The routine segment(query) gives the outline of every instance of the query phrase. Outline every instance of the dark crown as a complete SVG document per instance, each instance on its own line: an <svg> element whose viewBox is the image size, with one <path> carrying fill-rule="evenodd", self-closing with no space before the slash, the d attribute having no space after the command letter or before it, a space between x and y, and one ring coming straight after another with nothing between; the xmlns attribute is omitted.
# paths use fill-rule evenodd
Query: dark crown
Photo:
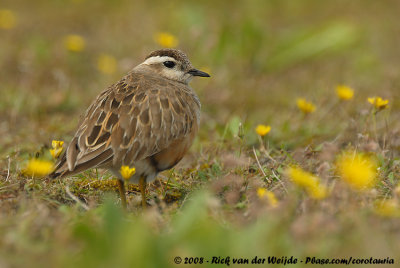
<svg viewBox="0 0 400 268"><path fill-rule="evenodd" d="M165 56L171 57L185 65L190 66L191 64L189 60L188 59L187 55L183 52L179 50L175 49L161 49L159 50L153 51L153 52L149 54L146 58L147 59L151 57L155 57L160 56L160 57Z"/></svg>

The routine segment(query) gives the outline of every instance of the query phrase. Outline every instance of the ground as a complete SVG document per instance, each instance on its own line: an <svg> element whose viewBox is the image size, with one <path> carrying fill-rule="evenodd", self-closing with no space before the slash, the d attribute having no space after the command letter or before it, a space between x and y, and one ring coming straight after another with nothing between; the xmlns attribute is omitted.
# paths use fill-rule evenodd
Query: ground
<svg viewBox="0 0 400 268"><path fill-rule="evenodd" d="M369 262L369 258L400 261L400 199L399 114L400 61L398 16L400 5L399 1L316 1L143 1L42 0L34 1L6 1L0 3L0 238L0 267L177 267L181 266L216 267L236 258L249 259L250 265L253 258L276 257L286 261L292 256L299 261L292 266L306 266L307 257L315 257L314 263L334 258ZM194 66L211 74L211 79L196 79L191 83L202 103L201 128L191 150L178 166L161 174L147 190L149 209L142 211L137 186L128 185L128 212L121 209L116 180L105 170L91 170L70 178L58 180L28 176L24 171L29 160L36 158L51 161L52 140L70 141L80 116L97 94L143 60L148 53L163 46L174 46L186 52ZM344 170L341 156L346 152L361 160L357 169L352 164ZM342 101L335 90L339 84L354 89L354 96ZM369 175L374 176L374 183L365 187L354 187L354 182ZM297 102L300 97L314 105L313 109L299 109ZM389 103L374 107L367 99L378 96ZM260 124L272 127L262 138L255 128ZM290 168L302 168L301 181L292 178Z"/></svg>

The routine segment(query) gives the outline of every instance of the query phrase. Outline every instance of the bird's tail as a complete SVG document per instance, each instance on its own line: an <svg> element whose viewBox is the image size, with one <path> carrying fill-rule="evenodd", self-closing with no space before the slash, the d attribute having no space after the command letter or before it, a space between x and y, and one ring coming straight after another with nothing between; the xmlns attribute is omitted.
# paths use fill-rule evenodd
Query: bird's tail
<svg viewBox="0 0 400 268"><path fill-rule="evenodd" d="M100 167L112 159L112 149L108 149L104 151L99 152L101 153L96 152L93 156L89 154L86 157L79 160L72 170L69 169L67 161L67 153L64 153L57 164L53 172L49 176L51 179L68 177L79 173L91 168ZM80 161L84 159L85 161Z"/></svg>
<svg viewBox="0 0 400 268"><path fill-rule="evenodd" d="M57 163L55 168L53 172L48 175L51 179L61 178L65 177L69 175L68 172L69 171L67 165L66 157L66 153L65 152Z"/></svg>

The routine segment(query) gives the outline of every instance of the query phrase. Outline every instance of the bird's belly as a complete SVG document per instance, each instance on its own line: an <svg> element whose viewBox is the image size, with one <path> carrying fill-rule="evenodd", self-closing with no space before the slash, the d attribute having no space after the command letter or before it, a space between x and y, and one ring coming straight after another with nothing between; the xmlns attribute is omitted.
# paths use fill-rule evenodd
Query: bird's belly
<svg viewBox="0 0 400 268"><path fill-rule="evenodd" d="M134 176L129 180L134 183L138 183L140 177L142 176L146 178L146 182L149 183L155 180L158 173L165 170L169 169L176 165L184 156L190 147L197 132L196 129L186 137L175 141L169 146L165 149L154 155L141 160L137 161L133 164L136 168L136 172Z"/></svg>
<svg viewBox="0 0 400 268"><path fill-rule="evenodd" d="M135 174L131 177L129 181L133 183L138 183L140 178L145 176L147 184L155 180L158 173L165 170L169 169L176 165L183 157L189 148L190 148L191 142L185 141L186 142L178 141L172 144L167 148L160 152L152 156L135 162L132 166L134 166L136 170ZM111 169L112 173L120 177L119 171Z"/></svg>
<svg viewBox="0 0 400 268"><path fill-rule="evenodd" d="M136 162L135 162L134 166L136 170L136 172L134 176L133 175L129 182L138 183L141 176L146 178L146 182L149 183L155 180L158 173L158 172L154 167L148 160L149 159L144 159Z"/></svg>
<svg viewBox="0 0 400 268"><path fill-rule="evenodd" d="M176 165L184 156L189 149L192 144L195 137L197 133L197 128L194 128L192 132L187 136L181 139L175 141L169 146L165 149L158 153L148 158L152 164L158 172L169 169Z"/></svg>

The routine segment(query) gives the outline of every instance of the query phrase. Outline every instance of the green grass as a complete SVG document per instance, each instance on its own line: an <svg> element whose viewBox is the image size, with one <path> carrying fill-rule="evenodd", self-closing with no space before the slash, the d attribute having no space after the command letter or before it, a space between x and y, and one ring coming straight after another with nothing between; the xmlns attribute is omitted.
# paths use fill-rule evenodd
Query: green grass
<svg viewBox="0 0 400 268"><path fill-rule="evenodd" d="M215 264L174 265L174 257L201 257L211 261L212 257L248 258L293 256L303 260L308 256L322 258L360 257L392 258L399 262L400 232L398 218L381 216L375 213L376 200L393 199L400 206L399 182L400 172L399 112L400 60L398 25L399 2L394 0L382 2L369 0L341 1L208 1L96 1L92 0L24 1L5 0L0 7L13 10L17 19L16 28L0 31L0 267L219 267ZM143 60L148 53L160 47L154 40L154 34L164 31L174 34L179 40L179 48L187 52L194 66L211 70L212 79L196 79L192 83L202 102L201 129L189 153L177 167L160 175L160 180L150 185L148 195L151 206L148 211L142 211L136 185L128 186L128 213L121 212L115 180L104 170L92 170L64 180L35 179L23 176L21 172L27 160L33 157L51 158L49 151L52 139L69 141L74 133L79 117L97 94ZM335 172L335 157L348 147L375 155L379 162L378 183L374 189L361 193L350 190ZM285 168L293 163L319 176L331 191L330 197L319 201L311 199L285 176ZM116 71L108 76L97 70L97 58L103 53L114 56L118 63ZM67 34L78 34L86 40L86 48L80 52L66 51L63 41ZM373 116L366 98L377 95L390 100L389 108ZM335 92L337 84L345 84L355 88L355 98L348 103L338 102ZM300 97L310 100L318 107L314 113L304 117L297 109L295 100ZM257 196L256 192L262 186L274 192L279 202L276 209ZM254 128L258 124L268 124L273 128L263 141L269 155L263 150ZM82 202L76 204L71 194Z"/></svg>

